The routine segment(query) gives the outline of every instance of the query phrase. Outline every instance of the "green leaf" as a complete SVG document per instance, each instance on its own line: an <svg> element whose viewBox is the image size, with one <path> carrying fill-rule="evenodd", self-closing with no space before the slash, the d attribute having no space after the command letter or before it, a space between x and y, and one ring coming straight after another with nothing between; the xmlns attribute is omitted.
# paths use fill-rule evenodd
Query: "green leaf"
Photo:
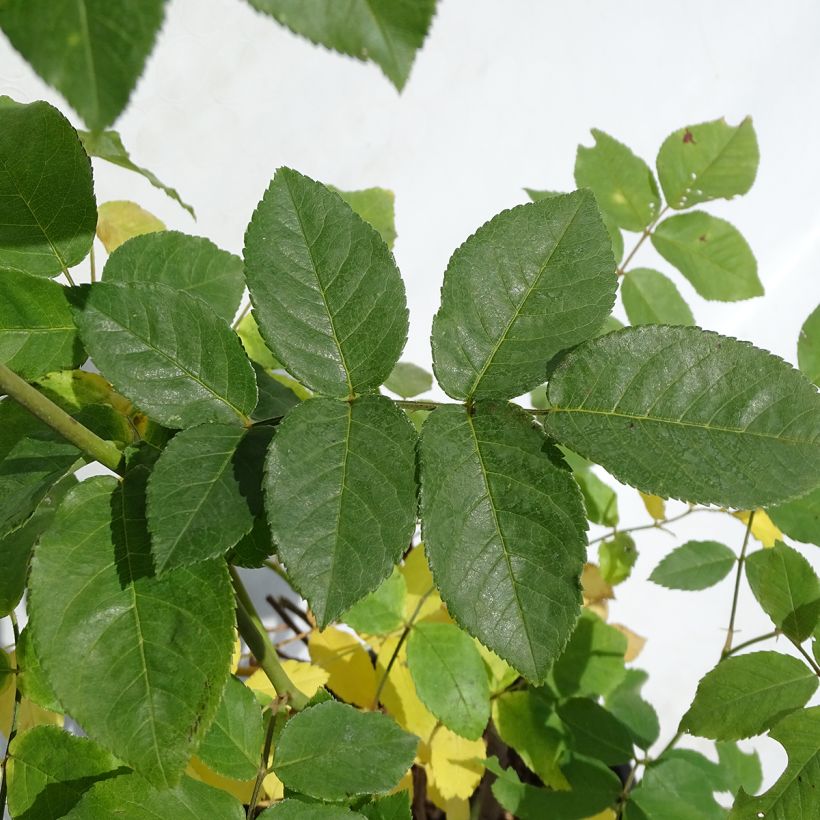
<svg viewBox="0 0 820 820"><path fill-rule="evenodd" d="M423 43L435 12L436 0L353 0L342 7L333 0L249 0L252 6L270 15L296 33L314 42L361 60L374 61L400 92L407 81L416 53Z"/></svg>
<svg viewBox="0 0 820 820"><path fill-rule="evenodd" d="M649 576L650 581L670 589L689 590L702 590L714 585L726 577L735 565L737 560L734 552L723 544L713 541L689 541L665 556Z"/></svg>
<svg viewBox="0 0 820 820"><path fill-rule="evenodd" d="M319 398L309 399L293 409L279 427L270 449L265 482L268 514L273 538L295 588L307 599L322 629L377 586L388 576L410 542L416 523L415 450L416 432L404 413L385 397L367 396L348 402Z"/></svg>
<svg viewBox="0 0 820 820"><path fill-rule="evenodd" d="M660 272L646 268L630 269L624 277L621 292L624 307L631 325L652 324L694 325L695 321L691 310L672 281Z"/></svg>
<svg viewBox="0 0 820 820"><path fill-rule="evenodd" d="M252 691L239 680L231 675L228 680L212 723L197 750L197 755L213 770L226 777L243 780L255 777L259 769L265 735L261 709Z"/></svg>
<svg viewBox="0 0 820 820"><path fill-rule="evenodd" d="M626 727L606 709L590 698L571 698L558 706L557 711L564 725L571 731L574 742L571 747L577 753L592 757L610 765L617 765L627 763L632 759L633 746L630 734Z"/></svg>
<svg viewBox="0 0 820 820"><path fill-rule="evenodd" d="M121 285L97 282L87 290L84 304L77 310L76 319L84 342L96 365L115 387L154 419L171 428L188 427L205 422L227 422L237 424L247 419L257 402L255 375L237 336L202 300L162 285Z"/></svg>
<svg viewBox="0 0 820 820"><path fill-rule="evenodd" d="M379 587L360 600L340 618L360 634L372 634L381 635L389 633L402 625L407 589L405 578L395 567L393 571Z"/></svg>
<svg viewBox="0 0 820 820"><path fill-rule="evenodd" d="M620 532L615 534L612 538L601 543L599 547L599 563L602 577L609 584L616 585L626 580L630 575L638 556L635 540L627 533Z"/></svg>
<svg viewBox="0 0 820 820"><path fill-rule="evenodd" d="M763 609L771 618L775 626L791 639L801 643L811 636L820 618L820 581L810 563L797 551L781 542L777 542L773 548L758 550L746 559L746 575L753 593Z"/></svg>
<svg viewBox="0 0 820 820"><path fill-rule="evenodd" d="M644 670L630 668L617 686L608 693L605 702L607 708L629 731L635 744L646 751L659 737L660 729L658 717L654 708L640 696L640 690L649 677Z"/></svg>
<svg viewBox="0 0 820 820"><path fill-rule="evenodd" d="M388 248L392 250L396 237L394 208L395 198L394 192L383 188L376 187L355 191L343 191L331 186L327 187L336 192L360 217L378 231Z"/></svg>
<svg viewBox="0 0 820 820"><path fill-rule="evenodd" d="M364 804L358 807L358 811L369 820L411 820L410 793L406 790L400 791Z"/></svg>
<svg viewBox="0 0 820 820"><path fill-rule="evenodd" d="M90 162L75 131L59 111L45 102L22 104L0 95L0 268L42 276L52 277L80 262L88 253L93 243L97 215ZM36 14L27 2L16 2L15 6L26 6L25 17L50 21L54 15L48 9ZM0 11L0 26L4 26L11 11L6 4ZM51 5L41 0L41 5Z"/></svg>
<svg viewBox="0 0 820 820"><path fill-rule="evenodd" d="M797 353L799 367L814 384L820 383L820 305L818 305L806 320L801 329L798 340Z"/></svg>
<svg viewBox="0 0 820 820"><path fill-rule="evenodd" d="M65 816L66 820L97 820L115 817L119 820L153 820L157 818L172 818L176 820L202 820L207 817L222 820L244 820L245 812L242 804L227 792L185 776L175 787L158 790L137 774L130 774L95 784L72 811Z"/></svg>
<svg viewBox="0 0 820 820"><path fill-rule="evenodd" d="M255 499L248 498L249 487L261 481L261 467L267 436L257 459L258 467L250 476L241 474L240 453L248 431L244 428L225 424L203 424L180 432L171 441L159 457L148 484L148 522L152 538L152 551L157 571L161 574L170 569L223 555L253 528L254 514L262 511L258 488Z"/></svg>
<svg viewBox="0 0 820 820"><path fill-rule="evenodd" d="M123 143L120 135L117 131L108 130L94 132L78 131L81 141L86 152L89 156L102 159L117 166L141 175L154 187L162 191L175 201L195 218L195 212L192 206L183 201L176 189L170 187L161 182L155 174L148 169L134 163Z"/></svg>
<svg viewBox="0 0 820 820"><path fill-rule="evenodd" d="M385 381L384 386L389 390L405 399L410 398L426 392L432 388L433 380L431 374L417 365L407 362L399 362Z"/></svg>
<svg viewBox="0 0 820 820"><path fill-rule="evenodd" d="M84 361L85 355L77 334L64 288L53 282L16 271L2 272L3 299L0 303L0 362L4 363L24 379L30 380L50 371L76 367Z"/></svg>
<svg viewBox="0 0 820 820"><path fill-rule="evenodd" d="M419 698L438 720L458 735L476 740L482 736L490 716L490 691L485 665L473 640L456 626L448 623L422 622L414 625L407 644L407 663Z"/></svg>
<svg viewBox="0 0 820 820"><path fill-rule="evenodd" d="M778 528L787 535L798 541L820 545L820 486L807 494L784 504L768 508L767 513Z"/></svg>
<svg viewBox="0 0 820 820"><path fill-rule="evenodd" d="M282 368L281 364L273 355L267 347L259 332L253 311L251 311L244 316L236 327L236 331L240 338L248 356L266 370L277 370Z"/></svg>
<svg viewBox="0 0 820 820"><path fill-rule="evenodd" d="M723 660L700 681L694 701L681 722L681 730L717 740L736 740L762 733L787 714L802 707L815 691L818 685L817 676L799 660L770 650L729 657Z"/></svg>
<svg viewBox="0 0 820 820"><path fill-rule="evenodd" d="M594 523L610 527L614 527L619 522L619 516L616 492L587 467L582 468L573 468L573 475L581 490L583 497L588 519Z"/></svg>
<svg viewBox="0 0 820 820"><path fill-rule="evenodd" d="M753 794L759 790L763 777L760 759L756 751L747 753L740 749L737 743L726 741L716 743L720 767L723 773L725 781L725 787L734 797L741 788L746 792Z"/></svg>
<svg viewBox="0 0 820 820"><path fill-rule="evenodd" d="M555 354L593 335L612 309L616 284L611 244L592 194L581 191L519 206L500 213L480 228L452 255L443 279L441 306L434 319L431 339L435 374L444 391L453 398L513 398L546 381L547 365Z"/></svg>
<svg viewBox="0 0 820 820"><path fill-rule="evenodd" d="M104 281L131 284L162 284L197 297L211 306L216 314L227 322L232 321L239 306L244 289L243 260L236 255L220 249L208 239L188 235L175 231L161 231L141 235L121 245L108 259L102 277Z"/></svg>
<svg viewBox="0 0 820 820"><path fill-rule="evenodd" d="M643 231L657 216L660 209L660 199L657 184L649 166L626 146L599 129L591 129L596 144L590 148L579 145L575 165L575 181L578 186L589 188L593 191L602 210L611 216L619 227L632 231Z"/></svg>
<svg viewBox="0 0 820 820"><path fill-rule="evenodd" d="M228 557L229 563L238 566L250 568L261 568L268 557L274 553L275 549L273 544L267 519L263 514L255 518L251 531L244 536L229 553Z"/></svg>
<svg viewBox="0 0 820 820"><path fill-rule="evenodd" d="M330 805L318 803L308 803L291 798L273 804L258 816L258 820L268 820L272 818L279 820L352 820L366 816L354 811L342 806Z"/></svg>
<svg viewBox="0 0 820 820"><path fill-rule="evenodd" d="M751 118L747 116L736 128L721 119L682 128L672 133L661 146L657 159L658 176L667 202L672 208L681 209L719 198L729 199L746 193L751 187L756 176L759 160L758 144Z"/></svg>
<svg viewBox="0 0 820 820"><path fill-rule="evenodd" d="M770 731L769 736L783 746L788 756L788 764L781 776L769 790L759 797L751 797L743 792L739 794L730 815L731 820L756 820L762 816L769 820L792 820L815 817L820 813L820 797L817 786L820 781L820 705L789 714Z"/></svg>
<svg viewBox="0 0 820 820"><path fill-rule="evenodd" d="M418 738L401 730L392 718L377 712L361 712L351 706L334 701L327 701L297 714L287 722L278 741L274 758L274 771L287 788L324 800L344 800L356 795L386 791L394 787L413 762Z"/></svg>
<svg viewBox="0 0 820 820"><path fill-rule="evenodd" d="M153 46L164 17L164 0L142 0L138 4L125 0L80 0L76 2L55 4L49 0L7 0L0 9L0 26L13 45L44 81L59 91L93 131L104 129L116 119L126 106Z"/></svg>
<svg viewBox="0 0 820 820"><path fill-rule="evenodd" d="M59 508L54 523L35 550L29 586L29 608L36 653L61 703L94 739L160 787L176 784L199 738L212 722L228 672L234 639L233 594L224 562L211 561L175 570L158 579L154 575L144 511L144 469L137 469L121 484L108 477L91 478L71 490Z"/></svg>
<svg viewBox="0 0 820 820"><path fill-rule="evenodd" d="M663 497L749 509L782 501L814 489L820 469L820 396L802 375L780 359L747 343L695 328L647 325L623 330L586 342L567 354L552 374L548 396L552 409L544 419L545 430L563 444L607 469L614 477L643 491Z"/></svg>
<svg viewBox="0 0 820 820"><path fill-rule="evenodd" d="M728 222L701 211L672 216L661 223L652 233L652 242L657 251L686 277L704 299L732 302L763 295L764 291L757 272L757 263L750 247L738 230Z"/></svg>
<svg viewBox="0 0 820 820"><path fill-rule="evenodd" d="M56 696L50 683L42 669L33 644L30 627L26 626L21 632L15 648L15 656L19 672L18 686L22 695L32 702L45 709L60 714L64 711Z"/></svg>
<svg viewBox="0 0 820 820"><path fill-rule="evenodd" d="M254 214L245 237L245 272L259 328L269 347L290 373L316 392L339 397L366 392L382 384L396 363L406 341L408 324L404 286L392 256L380 235L351 209L339 196L320 184L288 168L279 168Z"/></svg>
<svg viewBox="0 0 820 820"><path fill-rule="evenodd" d="M90 788L97 782L117 777L128 772L113 756L90 740L72 735L55 726L38 726L12 740L9 751L8 774L8 808L14 820L39 820L62 817L72 810Z"/></svg>
<svg viewBox="0 0 820 820"><path fill-rule="evenodd" d="M300 400L299 396L271 375L263 368L255 362L253 362L259 397L257 404L253 412L253 418L261 420L283 418Z"/></svg>
<svg viewBox="0 0 820 820"><path fill-rule="evenodd" d="M514 405L481 401L470 410L454 405L438 407L423 424L420 446L422 532L434 578L452 618L531 681L544 681L551 663L565 645L580 610L580 575L585 557L586 519L578 490L563 462L528 415Z"/></svg>
<svg viewBox="0 0 820 820"><path fill-rule="evenodd" d="M573 696L590 697L609 694L625 677L624 655L627 647L627 639L623 633L607 624L591 611L584 609L566 647L552 668L551 679L559 693L567 697Z"/></svg>

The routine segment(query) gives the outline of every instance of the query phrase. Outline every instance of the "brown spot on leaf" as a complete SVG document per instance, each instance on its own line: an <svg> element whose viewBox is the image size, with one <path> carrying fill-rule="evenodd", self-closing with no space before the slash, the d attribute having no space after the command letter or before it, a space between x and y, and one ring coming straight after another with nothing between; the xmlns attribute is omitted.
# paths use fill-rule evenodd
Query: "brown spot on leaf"
<svg viewBox="0 0 820 820"><path fill-rule="evenodd" d="M684 133L683 140L684 143L690 143L694 144L695 142L694 136L691 131L687 128Z"/></svg>
<svg viewBox="0 0 820 820"><path fill-rule="evenodd" d="M707 236L704 234L703 234L698 237L698 238L700 242L706 242L707 240Z"/></svg>

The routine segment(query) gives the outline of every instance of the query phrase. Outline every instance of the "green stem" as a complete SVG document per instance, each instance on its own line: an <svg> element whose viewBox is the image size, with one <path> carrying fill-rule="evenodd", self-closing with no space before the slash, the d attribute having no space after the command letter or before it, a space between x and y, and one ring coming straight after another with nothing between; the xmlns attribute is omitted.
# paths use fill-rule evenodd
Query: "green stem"
<svg viewBox="0 0 820 820"><path fill-rule="evenodd" d="M262 669L279 695L287 695L289 704L298 712L308 704L308 699L295 685L290 679L281 664L274 648L269 641L267 634L235 567L231 567L230 570L236 595L236 612L239 632Z"/></svg>
<svg viewBox="0 0 820 820"><path fill-rule="evenodd" d="M236 330L242 321L250 311L252 306L250 300L244 307L239 314L232 324L232 329Z"/></svg>
<svg viewBox="0 0 820 820"><path fill-rule="evenodd" d="M268 770L268 764L278 709L278 703L271 711L268 720L263 750L258 771L251 798L248 807L246 815L247 820L251 820L254 816L264 779Z"/></svg>
<svg viewBox="0 0 820 820"><path fill-rule="evenodd" d="M726 639L721 655L721 659L725 658L732 650L732 646L739 594L743 568L745 561L747 548L749 541L755 515L754 509L750 514L745 533L740 554L737 565L736 576L729 622Z"/></svg>
<svg viewBox="0 0 820 820"><path fill-rule="evenodd" d="M637 242L625 259L621 265L616 271L616 276L621 276L625 275L627 267L647 238L650 237L655 227L668 209L669 205L665 205L659 212L655 220L646 228L645 228Z"/></svg>
<svg viewBox="0 0 820 820"><path fill-rule="evenodd" d="M66 277L67 281L70 286L74 287L76 284L73 279L68 270L65 266L62 271L63 275Z"/></svg>
<svg viewBox="0 0 820 820"><path fill-rule="evenodd" d="M38 418L81 450L92 459L99 462L113 471L118 471L121 465L122 454L114 444L101 438L80 423L61 408L17 375L4 364L0 364L0 389Z"/></svg>
<svg viewBox="0 0 820 820"><path fill-rule="evenodd" d="M611 538L620 533L630 533L652 529L659 529L663 530L667 524L676 522L696 512L715 512L705 507L690 507L689 509L675 516L656 521L650 524L640 525L623 529L613 528L609 533L591 540L587 544L591 546L597 543Z"/></svg>
<svg viewBox="0 0 820 820"><path fill-rule="evenodd" d="M722 656L725 658L735 654L741 650L753 645L776 637L782 633L777 629L770 632L748 640L732 648Z"/></svg>
<svg viewBox="0 0 820 820"><path fill-rule="evenodd" d="M89 252L90 273L90 281L95 284L96 281L96 269L95 252L93 242Z"/></svg>
<svg viewBox="0 0 820 820"><path fill-rule="evenodd" d="M2 763L2 780L0 784L0 818L5 817L5 812L8 786L7 765L10 747L17 733L17 721L22 694L18 684L19 668L15 672L14 682L15 692L11 723L6 751ZM19 643L19 628L15 613L12 609L9 615L11 621L15 644L15 654ZM16 660L15 667L19 666Z"/></svg>
<svg viewBox="0 0 820 820"><path fill-rule="evenodd" d="M820 677L820 667L802 646L799 642L791 638L788 638L791 642L806 661L807 663L817 676Z"/></svg>

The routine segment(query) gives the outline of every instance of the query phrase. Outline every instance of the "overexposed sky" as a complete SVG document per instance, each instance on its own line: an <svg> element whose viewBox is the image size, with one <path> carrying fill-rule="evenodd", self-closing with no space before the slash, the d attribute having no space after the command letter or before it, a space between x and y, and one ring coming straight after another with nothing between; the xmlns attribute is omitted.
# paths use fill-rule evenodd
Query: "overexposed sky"
<svg viewBox="0 0 820 820"><path fill-rule="evenodd" d="M399 95L374 65L358 63L296 37L240 0L170 0L165 28L127 112L116 125L135 161L152 169L197 208L197 222L139 177L99 162L94 170L98 200L133 199L174 228L207 236L227 249L241 253L245 226L277 166L287 165L346 190L380 185L395 190L398 238L394 252L407 286L412 328L404 357L429 368L429 330L448 256L470 233L499 210L527 200L522 187L571 189L576 144L590 144L589 127L599 127L623 141L652 164L662 139L675 128L724 115L732 124L751 113L760 142L761 164L757 181L746 198L704 206L735 224L754 248L766 297L736 304L705 303L678 273L672 276L702 326L752 341L793 362L798 328L820 299L820 139L820 52L817 48L820 6L813 0L659 3L654 0L575 0L563 3L540 0L439 0L439 12L403 94ZM717 538L737 549L744 533L741 523L696 515L676 529L678 540L656 532L638 539L641 556L631 579L620 587L610 614L650 639L638 664L651 672L644 694L661 713L664 744L691 700L697 681L719 658L731 599L731 579L704 593L669 592L645 581L662 554L687 538ZM0 91L22 101L42 98L68 108L0 37ZM745 589L737 618L742 640L770 629ZM786 759L777 743L759 740L769 783L777 776ZM648 519L634 491L623 490L622 524L643 523ZM646 242L634 263L670 270ZM802 548L817 567L818 547Z"/></svg>

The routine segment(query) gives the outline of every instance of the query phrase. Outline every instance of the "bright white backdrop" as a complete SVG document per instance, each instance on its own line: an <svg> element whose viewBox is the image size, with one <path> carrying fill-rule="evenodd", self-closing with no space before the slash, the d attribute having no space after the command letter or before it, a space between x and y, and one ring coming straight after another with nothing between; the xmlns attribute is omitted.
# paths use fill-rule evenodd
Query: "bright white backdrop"
<svg viewBox="0 0 820 820"><path fill-rule="evenodd" d="M536 0L442 0L430 35L401 97L376 69L311 45L251 10L242 0L171 0L163 33L128 109L117 125L135 160L151 168L197 207L197 222L138 177L100 163L95 173L98 201L133 198L173 228L205 235L231 251L241 252L244 229L275 168L286 164L346 190L378 185L395 190L398 237L394 251L407 284L412 327L404 358L430 367L429 332L444 268L453 249L494 213L526 200L522 187L571 189L576 144L592 142L587 129L600 126L651 162L663 138L677 127L725 115L732 124L748 113L754 117L762 158L758 179L748 197L707 207L732 221L751 242L767 297L737 304L705 303L679 275L674 277L702 326L753 341L794 362L798 327L820 299L820 164L817 160L820 5L813 1L692 0L673 4L646 0L547 2ZM638 664L652 673L644 692L662 715L662 743L672 735L700 677L717 661L728 617L731 579L704 593L669 592L645 580L663 553L687 537L717 538L737 548L744 532L740 523L697 515L677 528L678 541L654 531L639 540L641 554L631 580L619 587L611 618L629 625L649 639ZM0 92L25 101L42 97L66 109L3 39L0 43ZM770 629L745 589L738 614L740 641ZM767 783L775 779L786 760L778 744L764 739L753 743L763 754ZM648 518L634 491L623 490L622 524L644 523ZM649 266L660 262L646 245L635 261ZM803 552L818 566L818 548L804 547Z"/></svg>

